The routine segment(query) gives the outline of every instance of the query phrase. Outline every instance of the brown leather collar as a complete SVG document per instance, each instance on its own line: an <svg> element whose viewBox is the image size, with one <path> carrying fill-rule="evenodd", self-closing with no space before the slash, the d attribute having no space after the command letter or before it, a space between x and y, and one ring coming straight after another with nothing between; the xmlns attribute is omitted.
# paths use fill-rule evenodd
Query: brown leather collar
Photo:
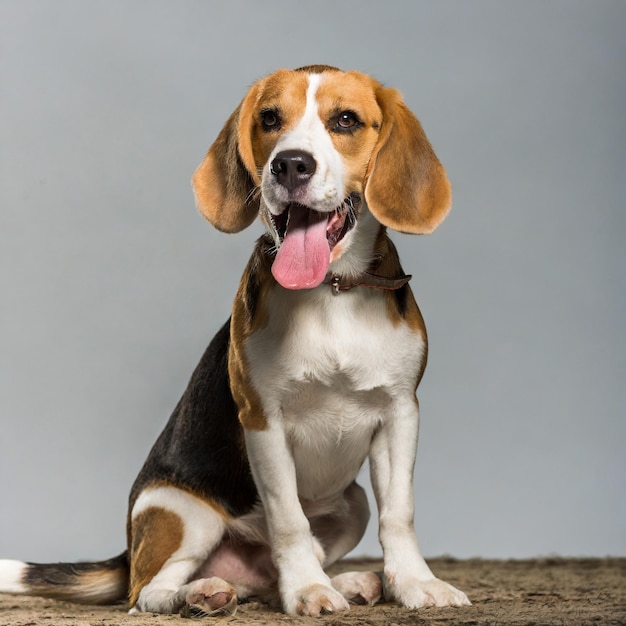
<svg viewBox="0 0 626 626"><path fill-rule="evenodd" d="M333 294L337 295L342 291L346 291L359 286L388 290L396 290L402 287L410 281L412 277L411 275L402 275L394 278L390 278L382 276L366 271L359 276L352 280L346 278L333 273L328 274L322 284L330 284L333 290Z"/></svg>

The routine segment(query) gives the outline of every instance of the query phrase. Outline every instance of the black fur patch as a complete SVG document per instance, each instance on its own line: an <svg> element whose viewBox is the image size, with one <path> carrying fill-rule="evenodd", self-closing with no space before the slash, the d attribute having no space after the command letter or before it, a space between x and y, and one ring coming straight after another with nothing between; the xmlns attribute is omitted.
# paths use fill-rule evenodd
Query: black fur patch
<svg viewBox="0 0 626 626"><path fill-rule="evenodd" d="M22 582L31 587L47 586L62 587L70 587L76 584L78 579L84 574L128 569L127 551L118 556L101 562L35 564L29 562L25 578Z"/></svg>
<svg viewBox="0 0 626 626"><path fill-rule="evenodd" d="M164 429L154 445L133 486L130 497L131 509L140 492L148 485L161 482L176 486L218 503L231 515L239 516L249 511L257 501L258 495L245 452L242 427L238 419L238 410L231 393L228 374L228 355L230 339L230 319L214 337L192 375L187 388Z"/></svg>
<svg viewBox="0 0 626 626"><path fill-rule="evenodd" d="M402 318L406 318L408 303L408 285L404 285L401 287L393 291L394 296L396 304L398 311Z"/></svg>

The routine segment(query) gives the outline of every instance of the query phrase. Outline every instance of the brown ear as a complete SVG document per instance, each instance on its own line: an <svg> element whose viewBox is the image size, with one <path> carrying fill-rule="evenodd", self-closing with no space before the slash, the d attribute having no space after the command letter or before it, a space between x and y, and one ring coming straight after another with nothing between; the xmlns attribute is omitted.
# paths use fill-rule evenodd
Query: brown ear
<svg viewBox="0 0 626 626"><path fill-rule="evenodd" d="M256 85L250 91L238 108L233 112L193 176L192 182L199 211L219 230L231 233L241 231L252 223L258 213L260 194L255 193L258 182L251 141L253 104L256 98Z"/></svg>
<svg viewBox="0 0 626 626"><path fill-rule="evenodd" d="M369 165L369 171L365 189L365 196L369 209L382 224L398 231L415 234L426 234L432 232L445 217L451 207L451 190L445 170L436 156L419 122L403 102L399 92L393 89L379 87L376 97L383 113L383 120L380 136Z"/></svg>

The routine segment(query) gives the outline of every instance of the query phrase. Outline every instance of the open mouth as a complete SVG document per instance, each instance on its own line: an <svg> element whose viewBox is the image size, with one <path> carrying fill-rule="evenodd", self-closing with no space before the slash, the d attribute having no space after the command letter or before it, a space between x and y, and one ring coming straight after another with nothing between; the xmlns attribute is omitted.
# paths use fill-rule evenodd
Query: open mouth
<svg viewBox="0 0 626 626"><path fill-rule="evenodd" d="M361 196L353 191L334 212L326 213L320 213L304 205L294 202L288 203L282 213L278 215L270 215L273 227L280 241L284 240L290 223L307 220L320 221L327 220L326 227L326 238L331 251L356 224L356 213L361 201ZM308 213L312 214L309 219Z"/></svg>
<svg viewBox="0 0 626 626"><path fill-rule="evenodd" d="M308 289L316 287L325 279L330 263L331 252L356 224L356 210L361 201L360 194L352 193L343 202L341 206L331 212L321 213L299 203L289 203L280 215L270 217L280 243L272 267L272 272L279 284L288 289Z"/></svg>

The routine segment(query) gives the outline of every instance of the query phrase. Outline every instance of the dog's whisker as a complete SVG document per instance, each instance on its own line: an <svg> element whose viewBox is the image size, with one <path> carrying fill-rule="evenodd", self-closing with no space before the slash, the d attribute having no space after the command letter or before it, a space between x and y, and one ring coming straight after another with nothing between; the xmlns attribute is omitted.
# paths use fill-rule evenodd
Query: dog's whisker
<svg viewBox="0 0 626 626"><path fill-rule="evenodd" d="M353 206L349 206L346 218L352 226L356 224L356 213Z"/></svg>
<svg viewBox="0 0 626 626"><path fill-rule="evenodd" d="M256 196L260 194L261 190L260 186L258 185L252 188L246 197L245 202L246 204L250 204L256 197Z"/></svg>

